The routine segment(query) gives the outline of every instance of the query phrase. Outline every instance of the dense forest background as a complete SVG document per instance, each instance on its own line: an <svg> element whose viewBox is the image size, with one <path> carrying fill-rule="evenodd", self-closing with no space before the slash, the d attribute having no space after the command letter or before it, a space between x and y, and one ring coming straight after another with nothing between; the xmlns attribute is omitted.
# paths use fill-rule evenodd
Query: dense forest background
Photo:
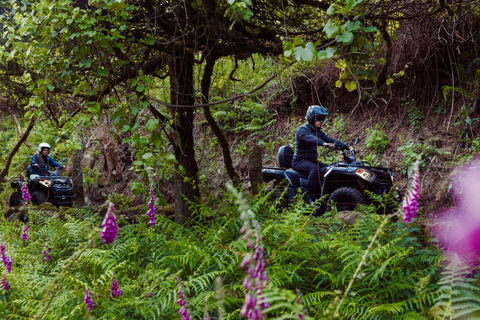
<svg viewBox="0 0 480 320"><path fill-rule="evenodd" d="M0 86L0 143L4 151L0 154L1 206L0 240L3 265L0 315L6 319L188 319L260 319L260 314L267 319L477 319L480 315L478 260L478 208L474 191L478 185L480 56L480 7L477 1L393 1L229 0L165 1L143 0L62 0L0 1ZM354 213L331 211L317 217L301 199L282 211L264 190L252 194L249 172L249 155L256 146L263 148L262 164L276 167L278 147L293 144L296 131L309 105L322 104L330 113L324 129L331 136L351 144L358 136L362 141L357 147L359 158L393 169L397 193L407 195L417 159L421 188L417 218L409 224L402 221L401 205L393 215L378 215L379 210L388 200L378 198L375 205L360 205ZM41 141L50 143L54 159L68 158L65 174L80 182L78 203L71 209L49 205L9 207L10 181L24 174ZM102 243L101 226L107 211L117 215L118 235L112 244ZM321 151L320 158L328 164L337 160L337 153ZM155 225L148 221L155 206ZM458 241L447 247L445 239Z"/></svg>

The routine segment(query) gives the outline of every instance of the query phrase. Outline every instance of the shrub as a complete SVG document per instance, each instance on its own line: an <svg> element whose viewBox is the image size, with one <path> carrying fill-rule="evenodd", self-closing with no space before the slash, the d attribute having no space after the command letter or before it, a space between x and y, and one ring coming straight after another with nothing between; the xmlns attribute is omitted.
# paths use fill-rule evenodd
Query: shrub
<svg viewBox="0 0 480 320"><path fill-rule="evenodd" d="M367 136L365 144L366 148L372 151L374 151L378 153L382 153L391 140L390 136L384 133L383 126L384 125L377 124L376 123L375 128L367 128Z"/></svg>

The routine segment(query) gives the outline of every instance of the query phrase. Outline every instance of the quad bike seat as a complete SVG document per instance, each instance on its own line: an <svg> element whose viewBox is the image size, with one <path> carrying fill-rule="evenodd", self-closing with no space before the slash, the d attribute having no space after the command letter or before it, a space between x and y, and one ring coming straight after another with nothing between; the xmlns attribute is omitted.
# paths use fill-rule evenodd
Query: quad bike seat
<svg viewBox="0 0 480 320"><path fill-rule="evenodd" d="M278 152L278 158L280 167L287 168L287 169L291 168L291 165L294 153L293 149L289 146L281 146Z"/></svg>

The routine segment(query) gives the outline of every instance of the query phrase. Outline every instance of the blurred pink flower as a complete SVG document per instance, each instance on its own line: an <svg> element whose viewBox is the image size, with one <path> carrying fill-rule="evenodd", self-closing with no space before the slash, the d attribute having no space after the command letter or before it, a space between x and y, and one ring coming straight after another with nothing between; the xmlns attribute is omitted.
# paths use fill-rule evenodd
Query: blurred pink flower
<svg viewBox="0 0 480 320"><path fill-rule="evenodd" d="M452 176L452 189L456 202L456 206L440 214L435 228L433 228L433 236L439 240L442 247L449 252L455 253L466 263L472 267L478 264L478 259L480 256L480 196L479 192L480 188L480 159L477 159L459 169L457 173Z"/></svg>

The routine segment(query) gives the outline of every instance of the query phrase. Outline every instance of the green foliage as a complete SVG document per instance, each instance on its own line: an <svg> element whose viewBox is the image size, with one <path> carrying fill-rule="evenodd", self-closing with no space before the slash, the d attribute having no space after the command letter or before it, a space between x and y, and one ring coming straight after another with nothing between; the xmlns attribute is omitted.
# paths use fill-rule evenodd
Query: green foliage
<svg viewBox="0 0 480 320"><path fill-rule="evenodd" d="M426 142L418 143L414 142L413 140L403 141L405 144L397 149L404 153L404 158L400 165L400 170L407 174L408 177L410 177L412 173L413 165L418 158L419 162L419 167L420 169L424 167L429 164L433 157L438 156L442 156L443 154L441 150L435 147L434 143L432 139Z"/></svg>
<svg viewBox="0 0 480 320"><path fill-rule="evenodd" d="M480 318L480 302L478 297L480 296L480 289L474 285L475 278L466 276L472 273L471 266L465 265L456 254L442 272L438 283L439 287L437 291L438 295L435 300L435 305L432 309L435 313L435 319L449 319L453 320L468 319L476 319Z"/></svg>
<svg viewBox="0 0 480 320"><path fill-rule="evenodd" d="M436 293L435 275L440 258L435 249L425 245L426 240L420 229L415 226L389 220L377 215L373 206L363 206L359 209L364 213L353 227L347 227L331 213L321 217L306 217L302 201L293 204L278 215L274 203L268 202L268 195L261 194L248 200L247 207L237 207L238 194L224 193L193 206L192 220L184 227L159 217L155 226L147 227L147 216L138 217L139 224L130 224L119 218L119 235L112 245L103 245L99 238L101 217L95 207L73 208L51 218L42 217L42 212L30 211L29 239L24 241L20 238L22 223L0 221L1 240L14 262L11 273L6 275L12 289L1 292L0 315L5 318L30 318L44 313L43 319L85 319L91 315L99 319L172 319L178 316L178 307L175 303L176 279L181 276L190 313L197 318L202 316L206 303L212 319L217 316L218 303L215 297L215 278L223 278L223 312L225 319L238 318L245 292L241 284L246 272L238 266L247 248L239 231L242 225L239 215L241 210L250 209L260 223L266 255L265 260L270 283L263 291L271 306L265 310L269 320L292 318L304 308L295 301L297 296L296 289L303 295L301 302L314 319L329 319L339 305L339 319L372 319L377 318L402 319L407 316L421 318L433 303ZM119 282L124 296L110 299L111 280L114 275ZM91 290L95 308L90 313L83 301L85 286ZM52 259L41 265L42 252L49 242ZM340 306L338 298L350 282L352 286ZM125 202L122 197L112 196L113 201ZM351 278L356 269L358 276Z"/></svg>
<svg viewBox="0 0 480 320"><path fill-rule="evenodd" d="M235 103L232 105L224 106L226 107L213 112L213 114L219 124L222 125L224 132L229 133L242 133L246 131L261 134L262 130L272 125L276 121L273 114L262 104L256 102L249 98L250 99L245 99L241 102Z"/></svg>
<svg viewBox="0 0 480 320"><path fill-rule="evenodd" d="M383 129L383 125L377 124L376 123L375 128L367 128L367 137L365 143L366 148L372 151L374 151L378 153L382 153L385 149L388 144L389 144L390 140L391 139L389 135L385 134Z"/></svg>
<svg viewBox="0 0 480 320"><path fill-rule="evenodd" d="M422 122L424 118L424 116L422 112L417 105L414 99L402 99L401 105L406 111L410 122L410 126L413 130L413 131L417 132L420 130Z"/></svg>

